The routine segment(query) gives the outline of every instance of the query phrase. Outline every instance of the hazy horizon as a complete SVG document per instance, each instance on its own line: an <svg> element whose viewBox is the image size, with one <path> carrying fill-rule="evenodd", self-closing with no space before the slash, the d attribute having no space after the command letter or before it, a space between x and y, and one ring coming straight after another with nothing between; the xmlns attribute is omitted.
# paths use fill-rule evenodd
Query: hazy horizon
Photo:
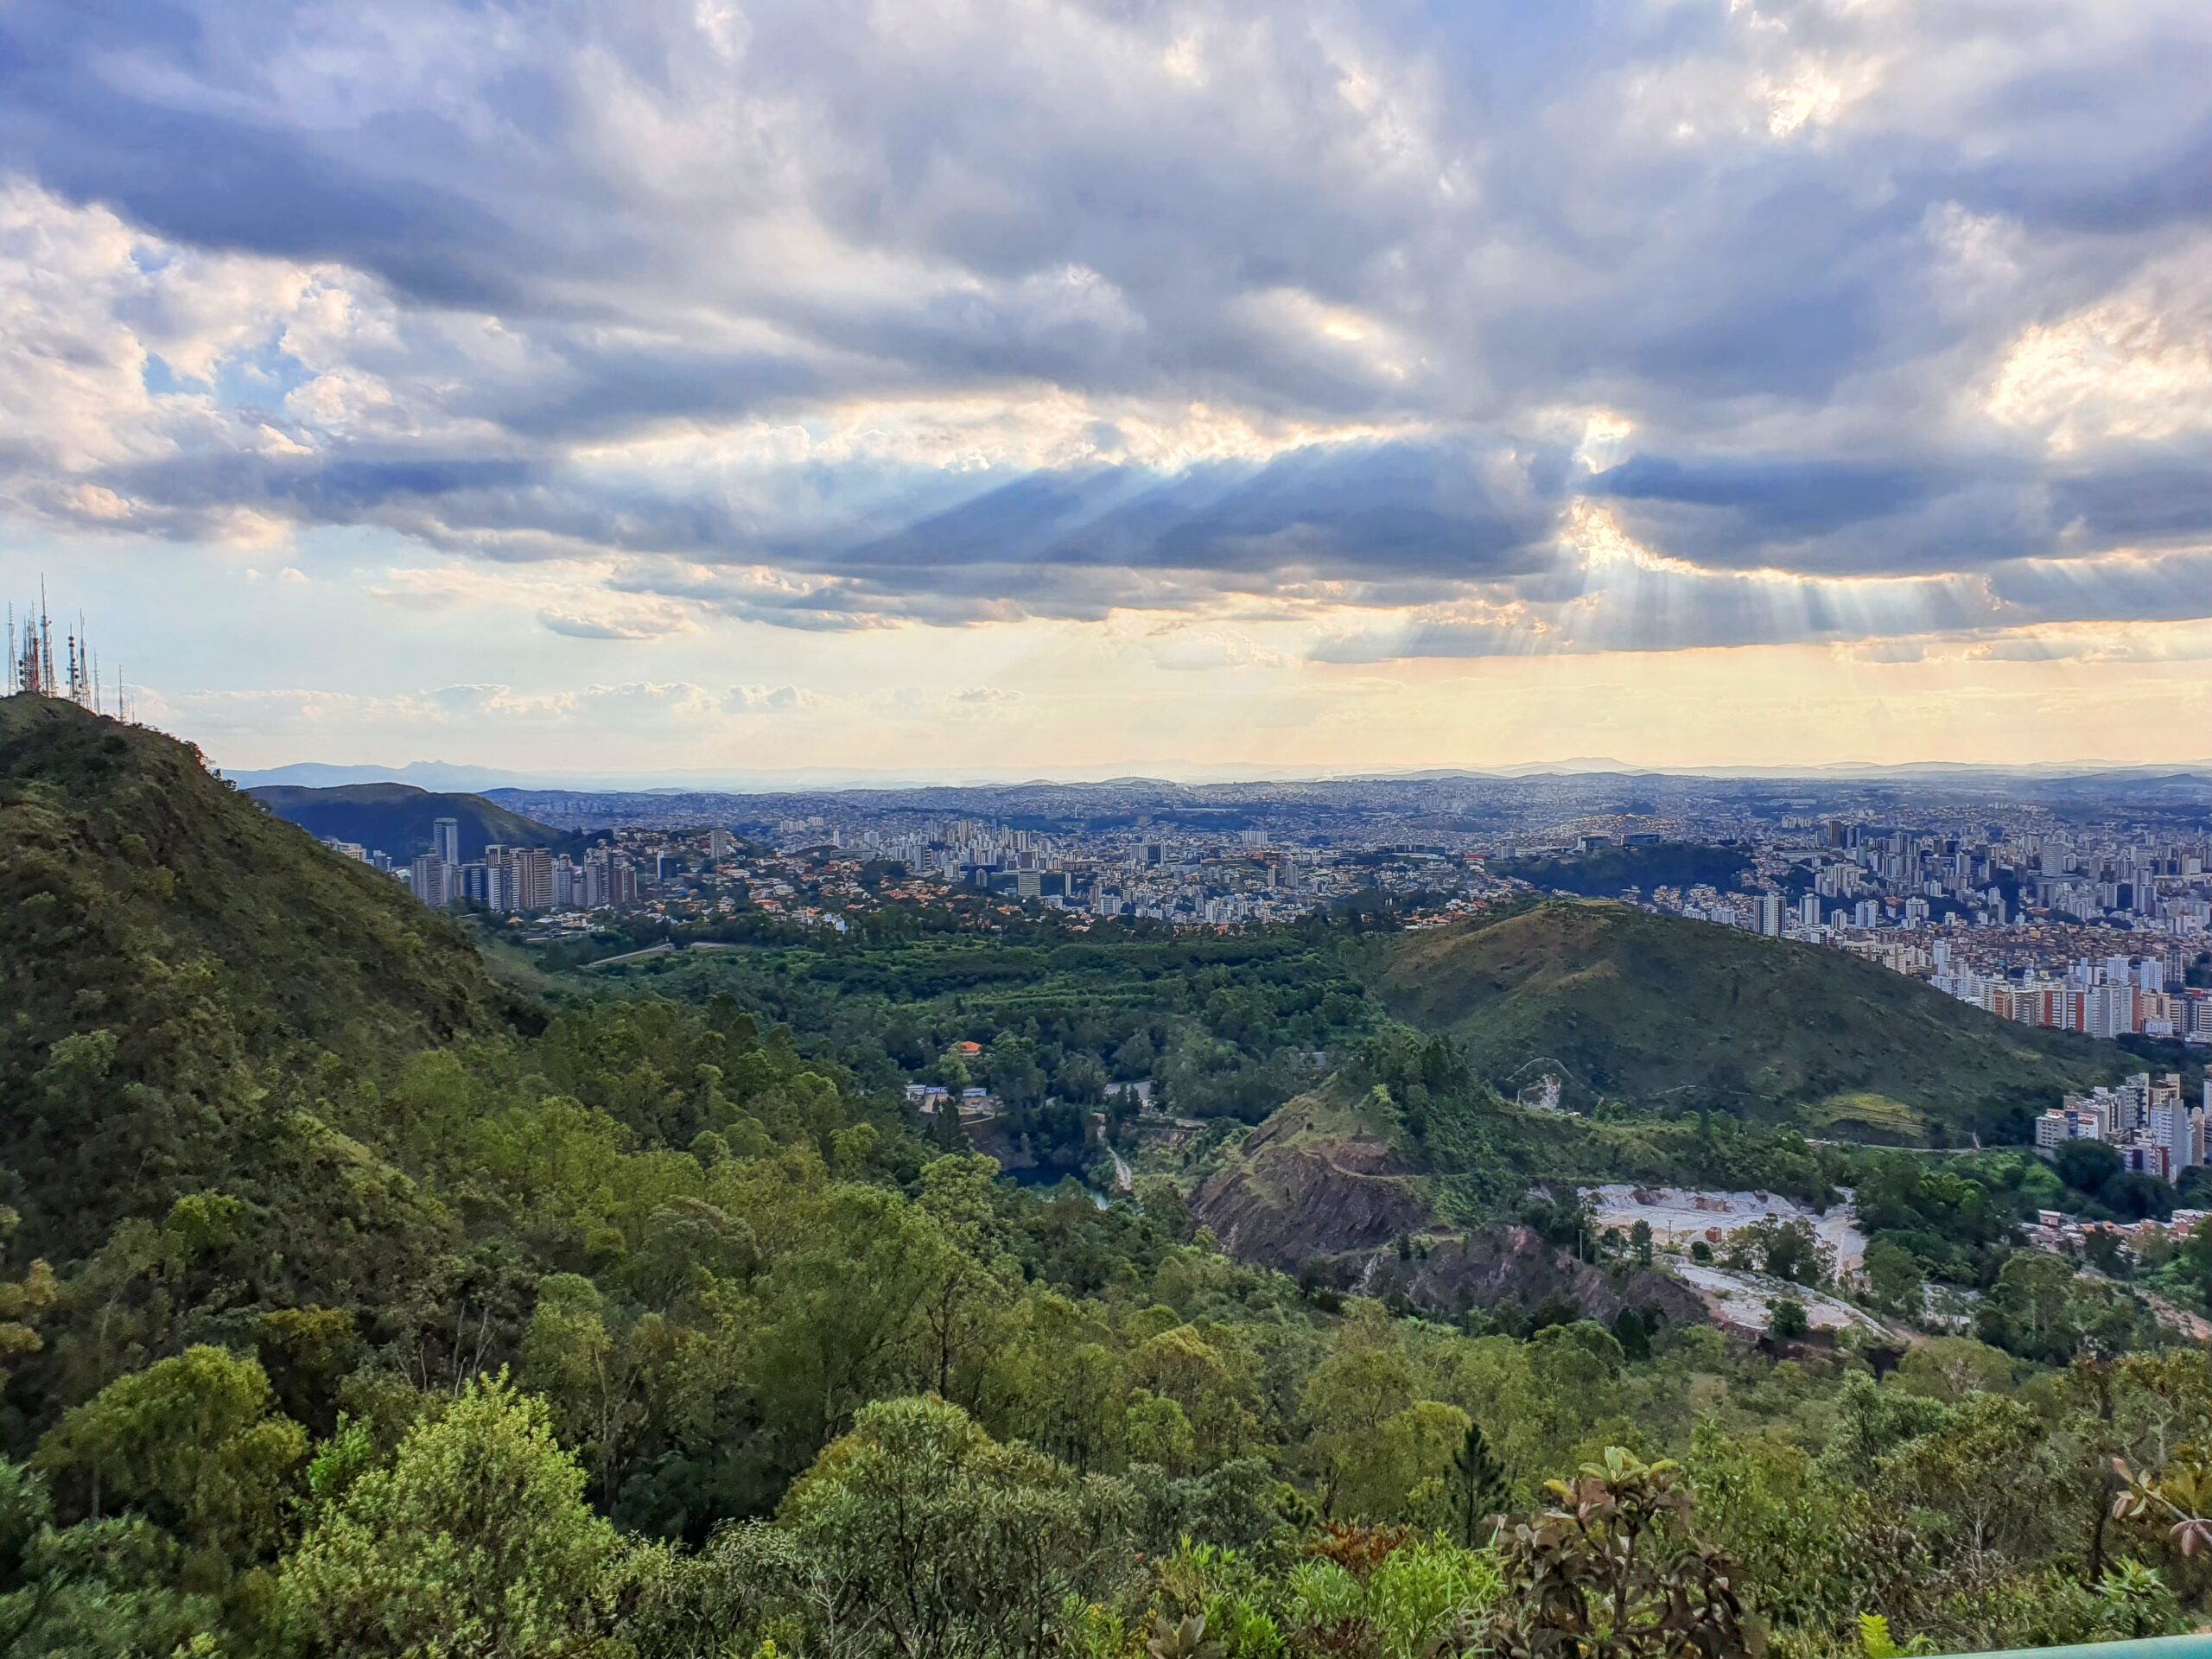
<svg viewBox="0 0 2212 1659"><path fill-rule="evenodd" d="M2212 760L2179 760L2150 768L2087 759L2004 767L1973 761L1835 762L1800 769L1760 766L1642 766L1593 756L1493 766L1447 766L1301 772L1271 768L1200 767L1169 761L1096 768L1033 771L982 767L868 771L828 766L785 768L613 771L520 771L436 760L387 764L303 761L226 771L245 787L292 785L321 788L385 781L412 785L435 792L476 792L505 788L610 792L690 791L733 794L905 788L1016 787L1027 784L1079 786L1144 781L1179 785L1356 783L1464 776L1472 779L1550 776L1694 777L1818 780L1961 774L2016 776L2212 771Z"/></svg>

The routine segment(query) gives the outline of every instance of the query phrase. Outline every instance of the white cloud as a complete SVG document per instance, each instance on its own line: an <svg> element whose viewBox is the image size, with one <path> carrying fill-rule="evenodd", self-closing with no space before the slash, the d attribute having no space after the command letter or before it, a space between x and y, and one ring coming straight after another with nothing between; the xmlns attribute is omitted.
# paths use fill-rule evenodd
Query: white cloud
<svg viewBox="0 0 2212 1659"><path fill-rule="evenodd" d="M2056 452L2071 452L2087 444L2166 440L2181 435L2212 433L2212 237L2205 235L2139 269L2113 293L2055 321L2029 325L2007 346L1988 393L1986 408L1998 422L2036 432Z"/></svg>
<svg viewBox="0 0 2212 1659"><path fill-rule="evenodd" d="M1204 671L1234 668L1280 668L1294 660L1286 653L1262 647L1246 634L1233 629L1183 629L1152 641L1148 648L1152 660L1160 668L1173 671Z"/></svg>
<svg viewBox="0 0 2212 1659"><path fill-rule="evenodd" d="M713 649L760 625L785 630L763 678L823 683L911 629L1126 628L1133 670L1280 670L1287 624L1344 657L1645 652L1802 643L1869 662L1879 637L2012 640L2021 628L2164 622L2212 607L2197 563L2144 555L2212 540L2212 238L2198 186L2210 16L2200 3L1942 9L1887 0L1770 0L1654 10L1601 31L1456 9L1204 0L1167 8L991 0L842 8L784 0L575 6L549 32L444 0L290 9L183 0L170 33L105 9L21 0L10 28L36 37L54 73L10 84L22 109L0 129L0 520L67 547L218 547L215 583L300 614L362 594L398 639L476 632L517 679L533 649L658 677L584 692L506 692L475 716L554 722L585 709L769 712L722 690Z"/></svg>

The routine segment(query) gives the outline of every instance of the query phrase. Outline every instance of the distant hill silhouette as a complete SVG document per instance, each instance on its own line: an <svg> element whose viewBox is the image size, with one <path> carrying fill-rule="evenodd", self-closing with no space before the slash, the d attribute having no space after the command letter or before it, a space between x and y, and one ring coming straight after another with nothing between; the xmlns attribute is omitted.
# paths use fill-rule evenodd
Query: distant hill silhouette
<svg viewBox="0 0 2212 1659"><path fill-rule="evenodd" d="M561 831L512 812L478 795L436 793L404 784L374 783L323 788L266 785L245 791L273 813L320 837L354 842L403 862L431 848L435 821L446 817L456 819L461 860L479 858L486 844L552 846L566 839Z"/></svg>

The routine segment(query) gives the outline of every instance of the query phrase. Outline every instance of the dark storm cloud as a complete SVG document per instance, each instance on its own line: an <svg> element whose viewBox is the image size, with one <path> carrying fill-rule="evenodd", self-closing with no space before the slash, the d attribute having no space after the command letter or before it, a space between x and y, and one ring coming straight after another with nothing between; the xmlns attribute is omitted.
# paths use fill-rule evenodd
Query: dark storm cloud
<svg viewBox="0 0 2212 1659"><path fill-rule="evenodd" d="M191 385L219 419L158 392L143 441L63 455L43 428L0 426L0 505L177 537L211 535L233 510L308 524L379 524L446 550L492 558L620 557L634 588L817 628L1324 596L1348 605L1478 602L1484 616L1396 630L1393 649L1639 648L1850 637L1908 624L1980 626L1971 592L2050 616L2205 614L2212 600L2096 573L2109 555L2212 542L2203 387L2144 418L2126 379L1993 402L2013 344L2212 248L2212 21L2200 6L2051 3L1912 12L1851 5L1193 4L582 3L562 10L418 0L312 7L230 0L102 6L22 0L0 13L0 168L79 210L104 207L161 244L118 282L160 289L163 259L242 255L318 267L317 294L218 354L264 370ZM1600 503L1646 555L1713 572L1713 580L1594 578L1563 536L1579 501ZM738 424L809 430L781 461L715 447ZM2212 334L2212 296L2158 290L2170 334ZM1096 414L1040 462L1028 440L1061 404ZM85 341L152 301L86 297ZM844 410L923 410L852 418L882 443L817 442ZM1894 580L1887 599L1822 589L1834 577ZM1599 415L1626 429L1609 449L1574 452ZM181 333L220 305L252 308L213 282ZM1805 579L1794 590L1731 582L1744 571ZM693 435L680 461L645 446Z"/></svg>
<svg viewBox="0 0 2212 1659"><path fill-rule="evenodd" d="M1063 475L1025 479L845 554L846 563L872 572L983 562L1211 570L1244 578L1291 566L1376 579L1411 576L1479 582L1521 574L1545 563L1558 496L1501 503L1471 473L1466 454L1429 443L1333 446L1296 451L1262 466L1217 464L1192 468L1166 481L1140 469L1117 467L1080 478Z"/></svg>

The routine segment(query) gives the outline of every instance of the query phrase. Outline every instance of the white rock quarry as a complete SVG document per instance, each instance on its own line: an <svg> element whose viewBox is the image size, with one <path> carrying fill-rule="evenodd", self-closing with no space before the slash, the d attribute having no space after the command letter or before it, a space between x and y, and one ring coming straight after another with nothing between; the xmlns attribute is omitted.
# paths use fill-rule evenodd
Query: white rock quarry
<svg viewBox="0 0 2212 1659"><path fill-rule="evenodd" d="M1734 1232L1769 1217L1784 1221L1802 1219L1811 1224L1818 1236L1834 1249L1838 1271L1855 1270L1863 1257L1866 1240L1855 1225L1848 1192L1824 1214L1818 1214L1787 1198L1769 1192L1706 1191L1614 1184L1584 1190L1594 1206L1601 1227L1618 1227L1624 1234L1639 1219L1649 1224L1657 1246L1685 1249L1701 1239L1715 1245Z"/></svg>

